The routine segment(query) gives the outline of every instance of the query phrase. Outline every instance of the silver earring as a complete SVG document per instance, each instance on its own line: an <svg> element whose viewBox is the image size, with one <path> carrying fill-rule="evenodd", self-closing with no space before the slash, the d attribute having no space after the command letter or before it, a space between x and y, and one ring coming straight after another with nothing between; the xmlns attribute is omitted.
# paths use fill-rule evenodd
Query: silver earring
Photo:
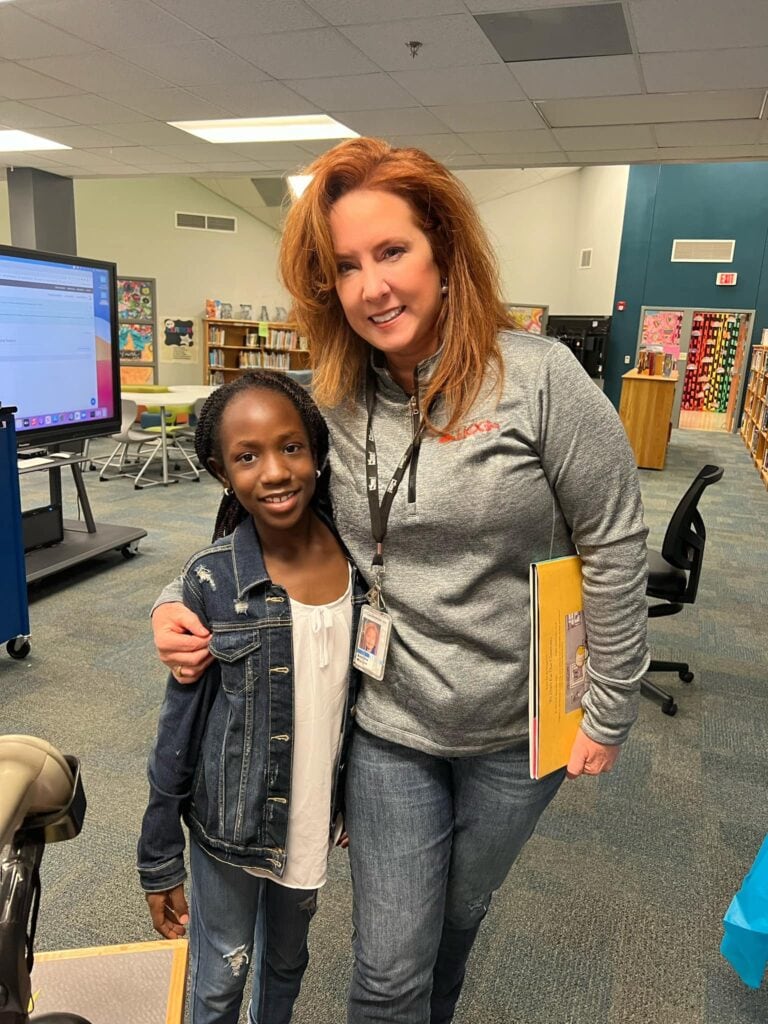
<svg viewBox="0 0 768 1024"><path fill-rule="evenodd" d="M448 281L445 277L441 279L441 286L440 291L443 296L448 295Z"/></svg>
<svg viewBox="0 0 768 1024"><path fill-rule="evenodd" d="M320 469L316 469L316 478L320 478L322 472Z"/></svg>
<svg viewBox="0 0 768 1024"><path fill-rule="evenodd" d="M223 492L225 497L231 497L233 493L232 489L229 486L225 487Z"/></svg>

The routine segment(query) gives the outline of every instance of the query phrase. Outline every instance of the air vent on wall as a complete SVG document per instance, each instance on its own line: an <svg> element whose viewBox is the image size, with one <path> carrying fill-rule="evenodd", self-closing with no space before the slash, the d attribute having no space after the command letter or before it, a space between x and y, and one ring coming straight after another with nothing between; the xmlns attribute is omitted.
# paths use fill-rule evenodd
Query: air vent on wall
<svg viewBox="0 0 768 1024"><path fill-rule="evenodd" d="M224 232L232 233L237 231L237 221L234 217L176 212L176 227L180 228Z"/></svg>
<svg viewBox="0 0 768 1024"><path fill-rule="evenodd" d="M592 265L592 255L593 251L592 248L585 248L580 251L579 266L580 269L589 269Z"/></svg>
<svg viewBox="0 0 768 1024"><path fill-rule="evenodd" d="M671 258L671 262L700 262L729 263L733 261L735 246L735 240L712 239L675 239L673 242Z"/></svg>

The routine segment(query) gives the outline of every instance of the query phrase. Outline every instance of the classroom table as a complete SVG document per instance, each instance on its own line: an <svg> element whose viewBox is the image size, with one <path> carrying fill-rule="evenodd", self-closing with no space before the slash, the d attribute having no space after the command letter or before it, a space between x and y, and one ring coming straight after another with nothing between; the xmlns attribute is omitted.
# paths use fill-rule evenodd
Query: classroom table
<svg viewBox="0 0 768 1024"><path fill-rule="evenodd" d="M166 421L166 413L174 411L190 411L198 399L208 397L216 387L200 385L171 385L168 391L147 391L124 389L122 395L140 405L158 409L160 416L160 446L149 455L134 481L134 486L140 489L158 485L167 486L180 480L184 475L170 473L168 465L168 441L169 433ZM142 477L159 451L162 470L161 479L143 482ZM193 468L194 479L199 481L199 472Z"/></svg>

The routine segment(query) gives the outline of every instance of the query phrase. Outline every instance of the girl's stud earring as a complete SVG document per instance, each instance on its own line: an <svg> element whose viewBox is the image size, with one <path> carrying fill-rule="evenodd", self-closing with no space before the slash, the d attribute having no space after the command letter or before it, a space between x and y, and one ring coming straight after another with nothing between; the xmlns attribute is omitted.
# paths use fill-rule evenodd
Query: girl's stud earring
<svg viewBox="0 0 768 1024"><path fill-rule="evenodd" d="M447 278L441 278L441 286L440 291L443 296L448 295L448 282Z"/></svg>

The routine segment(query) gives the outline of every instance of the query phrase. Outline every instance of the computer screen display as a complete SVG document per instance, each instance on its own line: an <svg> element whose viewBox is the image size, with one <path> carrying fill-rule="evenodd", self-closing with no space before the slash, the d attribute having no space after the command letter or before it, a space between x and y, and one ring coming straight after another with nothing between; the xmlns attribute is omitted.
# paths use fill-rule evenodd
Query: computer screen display
<svg viewBox="0 0 768 1024"><path fill-rule="evenodd" d="M116 306L116 266L110 263L75 257L0 246L0 403L18 408L14 418L19 445L47 445L66 440L116 432L120 425L119 351Z"/></svg>

